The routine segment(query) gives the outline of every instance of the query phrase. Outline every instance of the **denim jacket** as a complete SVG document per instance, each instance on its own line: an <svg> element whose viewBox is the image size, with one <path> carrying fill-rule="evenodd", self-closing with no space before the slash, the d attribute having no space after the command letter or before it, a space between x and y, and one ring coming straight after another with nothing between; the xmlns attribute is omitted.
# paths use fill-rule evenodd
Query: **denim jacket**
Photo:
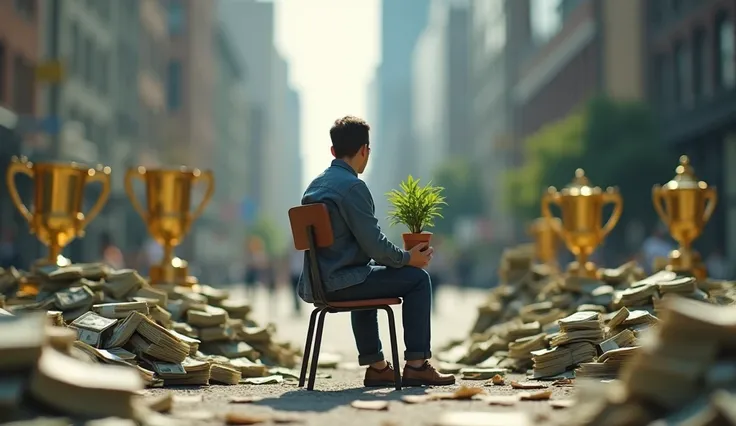
<svg viewBox="0 0 736 426"><path fill-rule="evenodd" d="M317 259L326 293L337 291L364 282L374 266L371 260L388 267L399 268L408 264L410 257L409 253L390 242L382 232L375 214L375 205L371 194L367 186L347 163L341 160L333 160L330 167L312 181L302 197L302 205L317 203L325 203L329 213L334 236L333 246L317 249ZM305 252L303 269L298 286L298 295L307 302L313 302L310 279L308 253Z"/></svg>

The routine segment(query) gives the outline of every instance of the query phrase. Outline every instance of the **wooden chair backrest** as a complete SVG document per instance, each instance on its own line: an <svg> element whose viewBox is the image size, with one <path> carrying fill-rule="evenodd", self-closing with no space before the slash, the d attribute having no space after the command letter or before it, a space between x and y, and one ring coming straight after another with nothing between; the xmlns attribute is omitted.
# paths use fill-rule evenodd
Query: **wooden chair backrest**
<svg viewBox="0 0 736 426"><path fill-rule="evenodd" d="M329 306L321 276L317 259L316 249L331 246L335 240L326 204L320 203L292 207L288 212L290 221L295 250L308 251L309 261L310 283L315 306Z"/></svg>
<svg viewBox="0 0 736 426"><path fill-rule="evenodd" d="M310 225L314 231L315 237L315 244L317 248L327 247L333 244L334 240L333 232L327 208L325 204L319 203L293 207L288 211L294 244L295 249L302 251L310 249L308 234L308 230Z"/></svg>

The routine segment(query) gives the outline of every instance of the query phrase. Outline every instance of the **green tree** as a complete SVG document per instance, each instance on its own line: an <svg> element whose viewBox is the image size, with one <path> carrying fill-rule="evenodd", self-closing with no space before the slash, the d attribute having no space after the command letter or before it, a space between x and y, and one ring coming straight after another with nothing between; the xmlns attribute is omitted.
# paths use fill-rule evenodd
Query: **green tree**
<svg viewBox="0 0 736 426"><path fill-rule="evenodd" d="M453 231L452 225L461 217L469 217L482 215L484 210L481 183L478 177L480 174L476 166L466 159L456 157L441 165L434 174L435 177L433 183L444 188L443 195L447 204L442 210L443 219L437 219L434 232L441 234L450 235Z"/></svg>
<svg viewBox="0 0 736 426"><path fill-rule="evenodd" d="M569 182L575 169L578 165L584 149L584 136L587 120L585 112L577 112L564 119L546 126L525 141L525 165L518 169L509 171L504 181L506 188L504 192L506 203L512 210L516 214L523 219L530 220L540 215L540 200L543 192L549 185L563 186Z"/></svg>
<svg viewBox="0 0 736 426"><path fill-rule="evenodd" d="M544 128L527 139L525 147L525 166L509 172L506 189L507 206L521 218L530 219L540 216L540 200L545 188L551 185L561 189L572 180L575 168L583 168L593 184L602 187L617 185L624 199L623 215L617 227L625 227L627 222L634 219L642 221L645 226L650 227L658 220L652 206L651 189L654 184L669 181L678 156L667 151L658 141L655 117L646 105L639 102L614 101L604 97L596 97L586 104L584 109ZM623 237L623 233L613 233L609 239L618 240Z"/></svg>
<svg viewBox="0 0 736 426"><path fill-rule="evenodd" d="M284 251L285 247L280 231L271 220L261 217L247 230L247 239L249 240L253 237L257 237L261 239L269 256L278 256Z"/></svg>

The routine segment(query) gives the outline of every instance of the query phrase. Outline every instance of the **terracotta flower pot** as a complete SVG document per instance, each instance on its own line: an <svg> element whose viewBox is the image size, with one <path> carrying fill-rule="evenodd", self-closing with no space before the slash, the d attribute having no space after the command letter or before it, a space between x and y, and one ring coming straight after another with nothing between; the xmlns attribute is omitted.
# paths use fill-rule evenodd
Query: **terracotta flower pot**
<svg viewBox="0 0 736 426"><path fill-rule="evenodd" d="M425 243L429 244L431 240L433 234L430 232L424 232L420 233L403 233L402 236L404 243L404 250L410 250L417 245L421 243Z"/></svg>

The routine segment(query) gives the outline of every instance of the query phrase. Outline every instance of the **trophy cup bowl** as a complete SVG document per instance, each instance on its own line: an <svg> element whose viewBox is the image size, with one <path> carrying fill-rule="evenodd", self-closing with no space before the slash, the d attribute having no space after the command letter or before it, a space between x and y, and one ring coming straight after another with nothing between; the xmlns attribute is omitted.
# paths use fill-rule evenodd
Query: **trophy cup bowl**
<svg viewBox="0 0 736 426"><path fill-rule="evenodd" d="M174 256L174 248L179 245L190 230L193 223L203 212L214 192L214 177L211 171L204 171L182 167L175 169L147 169L143 167L127 169L125 180L125 189L134 208L144 221L150 235L163 247L164 256L161 264L152 266L149 276L153 284L181 284L192 285L197 283L196 278L189 276L187 262ZM198 207L193 212L191 207L192 189L199 181L204 181L207 186L205 194ZM145 189L146 209L142 206L135 194L133 184L136 177L144 182Z"/></svg>
<svg viewBox="0 0 736 426"><path fill-rule="evenodd" d="M47 258L37 261L36 265L49 265L66 266L71 262L61 255L62 249L77 237L83 237L85 228L100 212L107 201L110 193L110 167L100 165L95 168L76 163L33 163L24 157L13 157L6 174L6 182L12 202L29 224L30 230L49 250ZM33 202L30 210L22 201L16 185L17 174L24 174L33 181ZM86 215L82 211L85 185L94 182L102 183L101 195Z"/></svg>
<svg viewBox="0 0 736 426"><path fill-rule="evenodd" d="M692 247L693 241L699 237L714 211L717 204L717 190L706 183L697 179L688 157L683 155L680 159L680 163L676 169L676 176L663 186L655 185L652 190L653 204L660 218L668 228L671 235L679 244L679 248L670 253L667 269L675 272L692 273L697 279L706 279L707 271L698 254Z"/></svg>
<svg viewBox="0 0 736 426"><path fill-rule="evenodd" d="M535 254L538 260L554 269L557 267L557 256L560 240L559 233L562 225L559 218L554 218L550 219L541 217L534 220L529 228L528 232L534 239Z"/></svg>
<svg viewBox="0 0 736 426"><path fill-rule="evenodd" d="M561 211L561 227L554 228L567 247L576 256L577 260L569 265L568 270L569 275L592 277L597 277L597 266L588 260L590 256L615 226L620 218L623 208L623 200L616 188L608 188L605 192L599 187L591 186L582 168L576 170L573 182L560 191L553 187L549 188L542 198L541 207L543 217L549 220L555 219L550 208L551 203L557 205ZM602 215L604 206L610 203L614 204L614 209L606 224L602 226Z"/></svg>

